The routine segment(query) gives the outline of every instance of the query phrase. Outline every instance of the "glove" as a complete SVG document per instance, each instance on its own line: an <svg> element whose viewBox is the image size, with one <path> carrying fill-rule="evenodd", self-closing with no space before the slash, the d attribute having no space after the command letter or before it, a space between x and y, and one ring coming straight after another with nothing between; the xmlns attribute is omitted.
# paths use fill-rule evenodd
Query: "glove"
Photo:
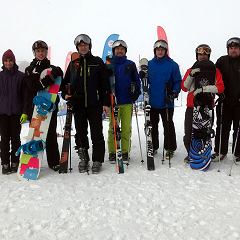
<svg viewBox="0 0 240 240"><path fill-rule="evenodd" d="M50 75L46 75L41 81L45 88L51 85L55 82L55 79L50 77Z"/></svg>
<svg viewBox="0 0 240 240"><path fill-rule="evenodd" d="M201 87L202 88L198 88L194 91L193 92L194 97L198 94L203 92L203 88Z"/></svg>
<svg viewBox="0 0 240 240"><path fill-rule="evenodd" d="M60 76L63 77L63 73L60 67L54 67L51 72L52 75L54 79L55 79Z"/></svg>
<svg viewBox="0 0 240 240"><path fill-rule="evenodd" d="M191 71L189 74L192 78L195 74L196 73L201 71L200 68L196 68L192 70Z"/></svg>
<svg viewBox="0 0 240 240"><path fill-rule="evenodd" d="M131 82L131 84L130 97L132 102L135 102L138 98L141 93L141 92L137 83L134 81L135 82Z"/></svg>
<svg viewBox="0 0 240 240"><path fill-rule="evenodd" d="M217 94L221 101L222 99L222 102L225 98L225 93L224 92L220 94Z"/></svg>
<svg viewBox="0 0 240 240"><path fill-rule="evenodd" d="M26 121L28 116L26 114L22 114L20 120L20 124L24 124Z"/></svg>
<svg viewBox="0 0 240 240"><path fill-rule="evenodd" d="M147 74L143 71L140 71L139 74L140 79L143 79L146 75Z"/></svg>
<svg viewBox="0 0 240 240"><path fill-rule="evenodd" d="M178 97L178 92L175 90L173 90L171 94L170 94L164 98L164 102L168 105L170 104L174 101L175 100L173 99Z"/></svg>

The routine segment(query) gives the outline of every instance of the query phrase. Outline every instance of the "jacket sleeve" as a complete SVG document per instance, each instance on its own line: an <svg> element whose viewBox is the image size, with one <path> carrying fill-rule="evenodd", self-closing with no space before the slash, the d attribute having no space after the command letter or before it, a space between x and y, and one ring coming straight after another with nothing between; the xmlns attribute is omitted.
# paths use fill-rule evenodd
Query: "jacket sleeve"
<svg viewBox="0 0 240 240"><path fill-rule="evenodd" d="M22 83L22 88L21 92L22 90L23 105L23 109L22 114L26 114L27 116L28 110L28 92L27 88L26 83L24 80L24 74L22 78L23 84Z"/></svg>
<svg viewBox="0 0 240 240"><path fill-rule="evenodd" d="M32 71L30 67L27 67L25 71L25 76L24 80L26 84L29 88L30 89L33 91L42 91L40 90L44 89L42 85L39 80L40 78L40 74L36 73L32 73Z"/></svg>
<svg viewBox="0 0 240 240"><path fill-rule="evenodd" d="M67 94L67 87L65 87L69 84L67 83L70 83L70 67L71 61L68 66L67 70L63 79L61 83L60 90L61 92L62 90L62 98L65 99L65 95Z"/></svg>
<svg viewBox="0 0 240 240"><path fill-rule="evenodd" d="M179 67L177 63L175 63L175 67L174 68L172 78L173 76L173 83L174 83L172 91L174 90L178 92L178 94L181 90L181 86L182 78L180 72Z"/></svg>
<svg viewBox="0 0 240 240"><path fill-rule="evenodd" d="M222 77L222 75L219 69L217 67L216 69L216 86L219 94L224 92L225 89L224 84Z"/></svg>
<svg viewBox="0 0 240 240"><path fill-rule="evenodd" d="M182 81L181 83L181 87L184 92L190 91L189 90L191 87L193 83L193 77L189 76L189 72L190 73L192 69L190 69L192 68L188 69L184 76Z"/></svg>

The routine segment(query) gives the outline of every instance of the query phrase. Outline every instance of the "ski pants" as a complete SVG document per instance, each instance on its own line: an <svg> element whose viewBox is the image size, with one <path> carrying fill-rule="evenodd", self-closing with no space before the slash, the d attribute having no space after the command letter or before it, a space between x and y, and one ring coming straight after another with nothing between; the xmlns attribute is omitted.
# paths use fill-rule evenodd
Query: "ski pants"
<svg viewBox="0 0 240 240"><path fill-rule="evenodd" d="M2 165L6 164L15 163L19 162L19 156L15 156L15 154L20 146L21 146L20 134L21 130L21 126L20 121L21 115L11 115L9 116L5 114L0 114L1 134L1 163ZM11 154L10 151L10 140L11 142ZM10 158L11 156L11 160L10 162Z"/></svg>
<svg viewBox="0 0 240 240"><path fill-rule="evenodd" d="M173 118L174 108L168 108L168 121L167 118L167 110L166 108L162 109L159 109L151 108L150 113L150 118L152 125L152 135L153 149L156 150L159 148L159 134L158 127L159 119L159 115L161 115L163 127L164 129L164 146L165 150L170 150L175 151L177 147L176 139L175 126L174 128Z"/></svg>
<svg viewBox="0 0 240 240"><path fill-rule="evenodd" d="M119 109L118 114L118 119L119 125L121 122L121 128L120 126L121 132L121 147L122 153L126 153L130 152L131 146L131 141L130 143L130 147L129 144L131 128L132 108L132 104L124 104L122 105L118 105ZM116 152L115 145L115 141L113 133L113 119L112 112L110 109L109 114L109 121L108 140L108 149L109 153L114 153Z"/></svg>
<svg viewBox="0 0 240 240"><path fill-rule="evenodd" d="M221 148L220 153L225 155L228 153L228 149L229 135L231 130L231 126L233 122L233 136L232 153L234 153L235 139L236 141L237 132L239 127L240 115L240 106L238 105L233 106L226 103L223 104L222 121L222 126L221 137L220 134L220 128L221 122L220 124L221 114L221 104L219 103L216 108L217 120L217 126L215 140L215 146L214 150L219 153L219 148L220 136L221 138ZM240 157L240 140L238 136L238 138L235 153L234 155L238 157L239 155Z"/></svg>
<svg viewBox="0 0 240 240"><path fill-rule="evenodd" d="M75 105L74 108L74 112L75 126L77 133L75 137L75 141L78 148L82 147L88 150L89 149L88 130L88 123L89 121L92 144L92 160L93 162L97 161L102 163L104 162L105 148L105 143L103 134L102 117L103 110L102 106L98 106L84 107L80 105Z"/></svg>
<svg viewBox="0 0 240 240"><path fill-rule="evenodd" d="M189 156L190 148L191 140L192 130L193 114L193 108L191 107L187 107L185 113L184 130L185 134L183 138L184 145L187 151L187 152Z"/></svg>

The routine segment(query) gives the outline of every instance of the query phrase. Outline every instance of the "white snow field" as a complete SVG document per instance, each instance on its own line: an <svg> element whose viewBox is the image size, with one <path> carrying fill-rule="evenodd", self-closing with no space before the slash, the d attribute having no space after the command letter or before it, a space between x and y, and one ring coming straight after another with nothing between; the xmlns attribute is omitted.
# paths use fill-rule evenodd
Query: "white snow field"
<svg viewBox="0 0 240 240"><path fill-rule="evenodd" d="M167 161L162 165L162 130L160 126L160 148L155 158L156 171L148 171L146 167L146 153L144 129L144 115L138 116L143 154L144 164L141 163L141 157L136 126L136 119L133 115L133 129L131 159L129 165L124 174L117 174L115 165L109 164L107 151L105 157L105 162L100 173L96 175L78 172L78 164L79 160L76 152L72 149L72 173L60 174L48 168L45 155L42 165L40 176L37 181L20 182L15 174L5 175L0 174L0 210L1 214L0 221L0 239L31 239L38 240L42 239L95 240L123 240L128 239L132 240L159 239L163 240L180 239L188 240L201 239L227 240L240 239L240 166L233 164L232 176L228 176L233 156L229 147L229 153L226 159L222 162L218 173L219 163L212 163L210 169L206 172L191 169L188 164L183 163L186 152L183 144L185 103L180 107L176 107L174 116L178 147L171 161L172 165L170 169ZM22 144L28 131L28 124L24 124L22 131ZM104 132L107 150L107 139L108 122L104 121ZM62 132L63 118L59 118L58 132ZM58 137L60 153L63 139ZM72 137L72 146L76 145Z"/></svg>

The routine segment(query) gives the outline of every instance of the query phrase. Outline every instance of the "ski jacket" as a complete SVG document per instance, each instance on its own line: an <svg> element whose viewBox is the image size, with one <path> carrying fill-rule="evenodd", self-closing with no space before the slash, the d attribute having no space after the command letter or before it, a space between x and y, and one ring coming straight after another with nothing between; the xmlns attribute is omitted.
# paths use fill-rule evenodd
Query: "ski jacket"
<svg viewBox="0 0 240 240"><path fill-rule="evenodd" d="M0 72L0 114L5 114L9 116L15 114L27 114L27 93L26 86L24 82L24 73L18 70L18 65L14 64L13 68L8 69L3 66L2 69L4 70Z"/></svg>
<svg viewBox="0 0 240 240"><path fill-rule="evenodd" d="M51 85L53 83L48 81L47 76L40 80L40 76L43 70L44 70L51 67L53 69L58 67L51 65L49 60L46 57L44 60L40 61L39 60L35 58L25 70L25 77L24 79L27 86L28 94L28 120L31 120L34 108L33 99L37 94L37 92L42 90ZM58 95L55 104L57 110L59 101L59 96ZM61 77L63 75L62 71L61 73Z"/></svg>
<svg viewBox="0 0 240 240"><path fill-rule="evenodd" d="M227 55L226 55L219 58L216 63L216 66L220 71L221 72L225 88L225 97L224 102L226 102L230 104L231 105L240 105L240 57L236 58L232 58Z"/></svg>
<svg viewBox="0 0 240 240"><path fill-rule="evenodd" d="M110 89L106 66L100 57L94 56L89 52L84 56L80 56L80 64L78 68L76 78L72 77L71 70L71 66L72 62L71 61L68 67L66 73L61 85L62 96L65 100L65 95L68 93L65 87L69 82L71 85L71 90L70 95L76 95L78 100L76 104L79 104L86 107L95 106L110 106Z"/></svg>
<svg viewBox="0 0 240 240"><path fill-rule="evenodd" d="M131 82L136 81L140 90L141 86L139 77L135 63L132 61L127 59L127 56L118 57L118 56L113 55L114 59L115 80L115 87L117 102L118 105L128 104L132 104L132 102L130 96L131 86Z"/></svg>
<svg viewBox="0 0 240 240"><path fill-rule="evenodd" d="M192 77L188 74L192 71L192 69L196 68L196 64L199 62L197 60L192 67L188 69L183 78L181 85L181 87L184 92L188 92L187 101L187 107L189 107L193 108L194 106L193 100L194 98L193 92L195 89L194 77ZM215 94L217 93L221 94L224 90L224 84L222 79L222 75L218 68L216 68L216 74L215 85L213 86L208 86L209 93L210 92ZM215 95L213 95L213 108L214 106L214 99Z"/></svg>
<svg viewBox="0 0 240 240"><path fill-rule="evenodd" d="M169 95L174 89L178 93L180 92L181 88L181 82L182 80L178 64L166 55L164 58L158 59L157 60L156 55L153 59L148 62L148 66L149 88L149 100L151 107L158 109L166 108L167 107L165 101L164 103L164 99L166 96L166 84L168 84L169 88ZM174 107L174 102L173 102L167 106L170 108Z"/></svg>

